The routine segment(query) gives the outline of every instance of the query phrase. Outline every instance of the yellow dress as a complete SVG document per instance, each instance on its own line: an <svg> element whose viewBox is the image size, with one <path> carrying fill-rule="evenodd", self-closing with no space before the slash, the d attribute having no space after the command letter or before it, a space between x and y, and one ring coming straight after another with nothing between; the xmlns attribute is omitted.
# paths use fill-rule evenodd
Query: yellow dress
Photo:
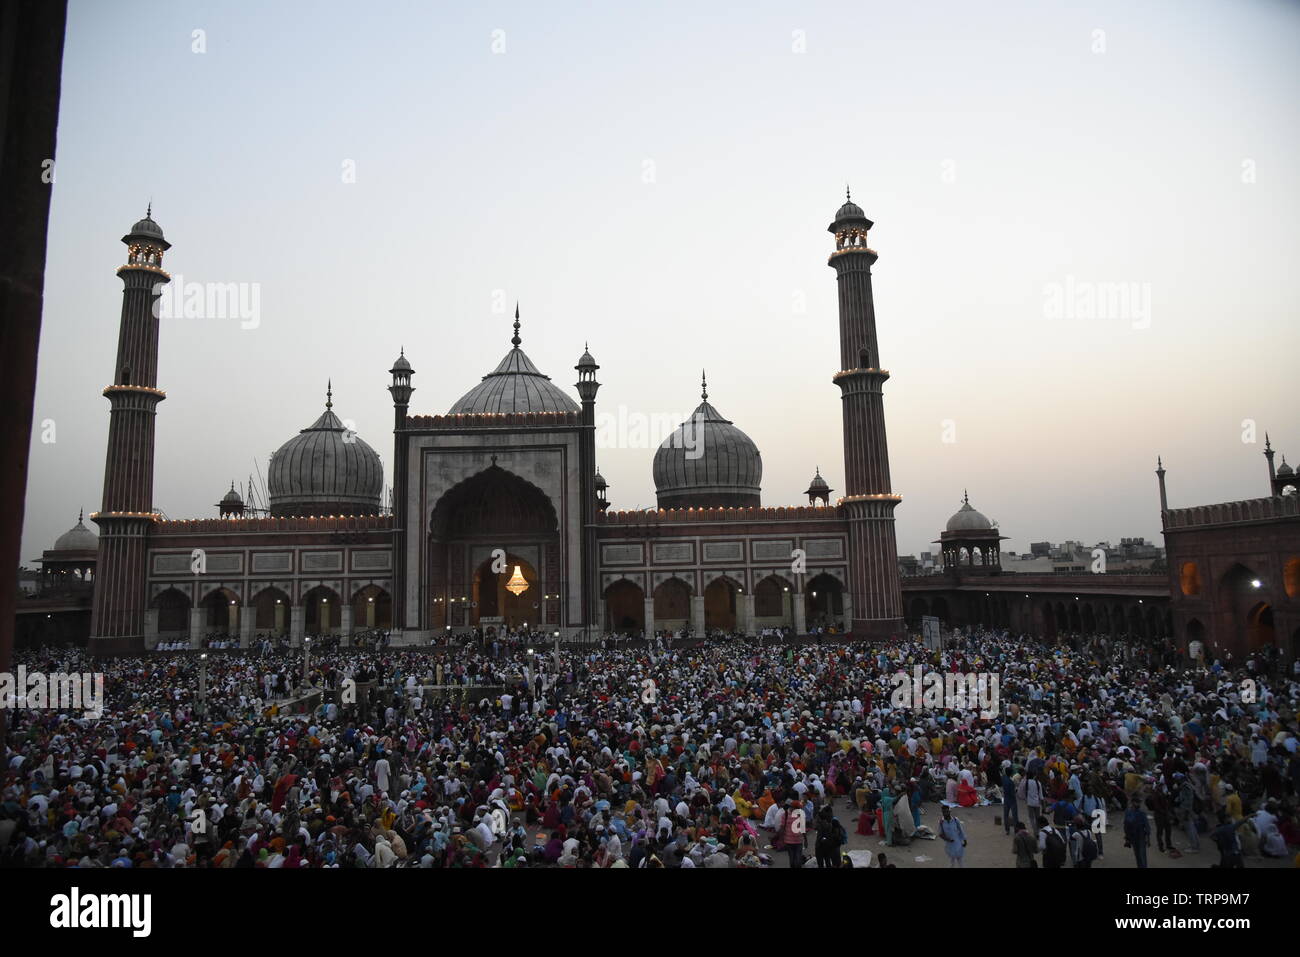
<svg viewBox="0 0 1300 957"><path fill-rule="evenodd" d="M1228 795L1225 801L1225 807L1227 815L1234 820L1240 820L1242 817L1242 807L1240 798L1238 794L1234 792Z"/></svg>

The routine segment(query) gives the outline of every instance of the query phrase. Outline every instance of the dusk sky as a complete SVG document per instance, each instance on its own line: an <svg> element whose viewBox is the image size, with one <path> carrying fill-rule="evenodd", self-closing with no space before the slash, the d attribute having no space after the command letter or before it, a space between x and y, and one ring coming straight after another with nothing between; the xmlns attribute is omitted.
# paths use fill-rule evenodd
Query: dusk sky
<svg viewBox="0 0 1300 957"><path fill-rule="evenodd" d="M259 295L257 318L164 319L161 334L155 504L171 518L216 517L214 502L320 414L331 379L336 412L382 455L391 485L392 417L388 370L402 346L416 370L412 414L443 413L508 351L516 299L526 354L570 394L585 343L600 364L598 414L685 417L698 403L701 368L708 370L710 402L751 436L762 453L764 505L798 505L815 468L843 492L836 287L828 227L848 185L871 220L876 304L890 451L900 553L926 549L969 489L972 504L1000 523L1012 551L1036 541L1160 539L1155 457L1163 455L1172 507L1267 495L1264 437L1300 466L1296 357L1300 354L1300 238L1299 5L1285 2L897 3L640 4L97 2L70 3L23 554L26 565L100 501L121 296L122 237L152 201L174 281L242 284ZM597 449L614 508L651 507L653 443Z"/></svg>

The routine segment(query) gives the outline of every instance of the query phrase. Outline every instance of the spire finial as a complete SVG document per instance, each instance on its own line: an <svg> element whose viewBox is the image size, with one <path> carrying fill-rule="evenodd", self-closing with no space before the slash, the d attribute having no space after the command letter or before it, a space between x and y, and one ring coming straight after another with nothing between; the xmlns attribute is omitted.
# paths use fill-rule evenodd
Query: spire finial
<svg viewBox="0 0 1300 957"><path fill-rule="evenodd" d="M79 512L79 524L82 524L84 520L84 506Z"/></svg>
<svg viewBox="0 0 1300 957"><path fill-rule="evenodd" d="M404 358L404 345L400 346L400 351L399 355Z"/></svg>
<svg viewBox="0 0 1300 957"><path fill-rule="evenodd" d="M1157 471L1162 471L1163 469L1162 461L1162 457L1158 455L1158 466Z"/></svg>
<svg viewBox="0 0 1300 957"><path fill-rule="evenodd" d="M969 500L968 491L964 488L964 494L963 501L965 505L969 505Z"/></svg>
<svg viewBox="0 0 1300 957"><path fill-rule="evenodd" d="M326 410L332 410L332 378L327 381L327 397Z"/></svg>
<svg viewBox="0 0 1300 957"><path fill-rule="evenodd" d="M701 396L702 400L707 401L708 396L706 375L704 370L702 370L701 386L702 390Z"/></svg>
<svg viewBox="0 0 1300 957"><path fill-rule="evenodd" d="M1268 433L1266 432L1266 451L1271 451L1271 445Z"/></svg>
<svg viewBox="0 0 1300 957"><path fill-rule="evenodd" d="M151 210L152 204L151 197L147 205L147 209L146 218L151 220Z"/></svg>
<svg viewBox="0 0 1300 957"><path fill-rule="evenodd" d="M514 327L514 334L511 340L513 346L518 347L521 343L521 339L519 335L520 325L520 314L518 300L516 304Z"/></svg>
<svg viewBox="0 0 1300 957"><path fill-rule="evenodd" d="M849 185L846 181L846 202L851 202L851 194Z"/></svg>

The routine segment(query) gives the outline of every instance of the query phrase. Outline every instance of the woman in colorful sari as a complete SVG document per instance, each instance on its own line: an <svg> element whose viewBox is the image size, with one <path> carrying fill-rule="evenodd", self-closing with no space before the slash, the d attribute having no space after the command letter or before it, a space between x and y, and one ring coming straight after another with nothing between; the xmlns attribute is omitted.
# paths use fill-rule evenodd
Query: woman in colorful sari
<svg viewBox="0 0 1300 957"><path fill-rule="evenodd" d="M750 793L747 785L740 785L731 796L736 806L736 814L741 818L750 818L753 806L746 796Z"/></svg>

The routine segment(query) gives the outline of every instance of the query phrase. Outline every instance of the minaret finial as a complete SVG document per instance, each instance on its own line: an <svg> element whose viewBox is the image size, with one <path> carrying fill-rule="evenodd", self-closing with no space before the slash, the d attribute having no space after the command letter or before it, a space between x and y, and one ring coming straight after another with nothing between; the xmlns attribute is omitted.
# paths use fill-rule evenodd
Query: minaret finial
<svg viewBox="0 0 1300 957"><path fill-rule="evenodd" d="M707 401L708 396L706 375L704 370L702 370L702 375L701 382L702 390L701 397L703 401Z"/></svg>
<svg viewBox="0 0 1300 957"><path fill-rule="evenodd" d="M147 205L147 209L146 218L151 220L151 210L152 204L151 197Z"/></svg>
<svg viewBox="0 0 1300 957"><path fill-rule="evenodd" d="M1158 454L1158 466L1157 471L1163 470L1162 457Z"/></svg>
<svg viewBox="0 0 1300 957"><path fill-rule="evenodd" d="M327 397L326 410L332 410L332 378L327 381Z"/></svg>
<svg viewBox="0 0 1300 957"><path fill-rule="evenodd" d="M1271 451L1271 445L1268 433L1266 432L1266 451Z"/></svg>
<svg viewBox="0 0 1300 957"><path fill-rule="evenodd" d="M519 335L520 325L520 314L518 300L516 304L514 327L514 334L511 340L513 346L517 348L521 343L521 339Z"/></svg>
<svg viewBox="0 0 1300 957"><path fill-rule="evenodd" d="M964 488L964 494L963 501L965 505L969 505L969 500L968 491Z"/></svg>
<svg viewBox="0 0 1300 957"><path fill-rule="evenodd" d="M79 512L79 524L82 524L84 521L84 506Z"/></svg>
<svg viewBox="0 0 1300 957"><path fill-rule="evenodd" d="M849 185L846 181L846 202L851 202L851 194Z"/></svg>
<svg viewBox="0 0 1300 957"><path fill-rule="evenodd" d="M404 346L403 344L400 348L400 357L404 357Z"/></svg>

